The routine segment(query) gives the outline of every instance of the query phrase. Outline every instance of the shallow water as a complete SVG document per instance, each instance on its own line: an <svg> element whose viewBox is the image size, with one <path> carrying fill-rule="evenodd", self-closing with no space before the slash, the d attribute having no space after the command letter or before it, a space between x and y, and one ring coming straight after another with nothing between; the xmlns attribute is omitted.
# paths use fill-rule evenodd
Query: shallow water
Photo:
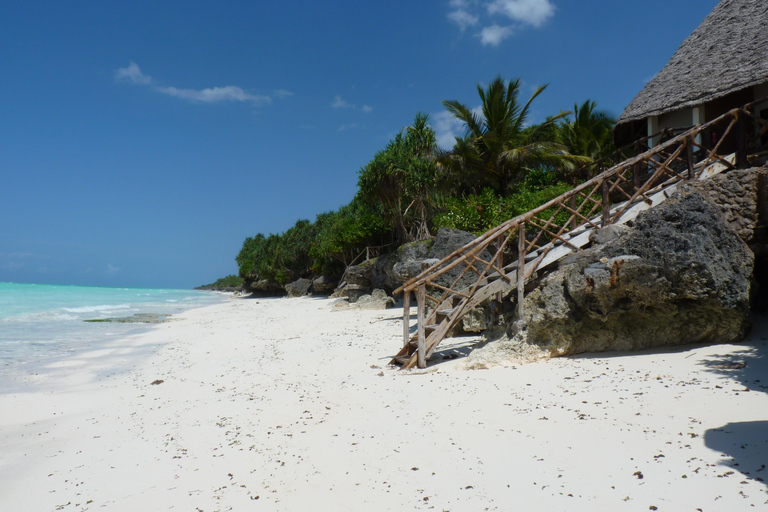
<svg viewBox="0 0 768 512"><path fill-rule="evenodd" d="M18 364L56 358L76 352L86 347L97 348L102 343L148 326L135 323L86 322L84 320L125 317L141 314L173 315L194 308L222 302L227 298L226 294L188 290L117 288L5 283L0 283L0 372Z"/></svg>

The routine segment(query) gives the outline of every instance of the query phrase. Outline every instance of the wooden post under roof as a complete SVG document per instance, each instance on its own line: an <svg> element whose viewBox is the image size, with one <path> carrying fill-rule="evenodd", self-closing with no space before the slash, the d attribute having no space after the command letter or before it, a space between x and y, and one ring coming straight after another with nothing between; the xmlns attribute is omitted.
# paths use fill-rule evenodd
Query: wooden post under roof
<svg viewBox="0 0 768 512"><path fill-rule="evenodd" d="M689 136L686 139L686 149L688 170L688 174L687 179L692 181L696 177L694 165L693 148L693 138Z"/></svg>
<svg viewBox="0 0 768 512"><path fill-rule="evenodd" d="M737 117L736 130L736 168L743 169L748 166L747 157L746 126L746 116L742 110L736 113Z"/></svg>

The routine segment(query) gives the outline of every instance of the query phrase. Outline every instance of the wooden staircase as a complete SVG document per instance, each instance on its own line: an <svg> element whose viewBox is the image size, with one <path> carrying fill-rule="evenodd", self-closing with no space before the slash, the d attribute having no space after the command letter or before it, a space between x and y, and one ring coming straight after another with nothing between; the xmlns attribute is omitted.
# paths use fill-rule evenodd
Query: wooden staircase
<svg viewBox="0 0 768 512"><path fill-rule="evenodd" d="M768 122L754 118L750 105L733 110L714 120L692 128L601 172L566 193L527 213L502 223L428 268L396 290L395 294L404 293L403 346L390 363L400 365L404 368L424 367L442 340L449 335L467 313L488 299L499 301L517 289L517 315L521 318L526 278L588 244L591 232L615 224L625 224L641 212L659 204L670 196L679 183L690 180L702 180L747 162L746 144L739 143L745 132L745 120L751 117L760 137L768 132ZM415 333L410 333L411 293L417 299L417 324ZM722 148L732 146L735 138L737 152L721 157ZM711 147L706 147L702 141L717 139Z"/></svg>

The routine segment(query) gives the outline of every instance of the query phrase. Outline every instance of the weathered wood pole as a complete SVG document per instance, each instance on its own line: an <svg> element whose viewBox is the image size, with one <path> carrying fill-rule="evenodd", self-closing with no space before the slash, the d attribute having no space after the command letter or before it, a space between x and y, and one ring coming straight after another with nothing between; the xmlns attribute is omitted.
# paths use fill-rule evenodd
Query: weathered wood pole
<svg viewBox="0 0 768 512"><path fill-rule="evenodd" d="M569 202L569 206L571 210L575 212L577 207L577 199L575 194L570 197ZM572 230L576 228L578 224L578 217L572 213L572 217L570 225L570 229ZM574 183L574 188L576 186Z"/></svg>
<svg viewBox="0 0 768 512"><path fill-rule="evenodd" d="M641 187L641 171L642 167L640 162L633 165L633 180L635 191L639 190Z"/></svg>
<svg viewBox="0 0 768 512"><path fill-rule="evenodd" d="M695 173L693 151L693 138L690 136L688 136L685 141L686 145L686 149L688 170L688 180L694 180L696 176Z"/></svg>
<svg viewBox="0 0 768 512"><path fill-rule="evenodd" d="M411 291L407 290L404 290L404 302L403 325L403 331L404 347L407 347L410 341L410 311Z"/></svg>
<svg viewBox="0 0 768 512"><path fill-rule="evenodd" d="M525 278L525 251L526 247L525 232L525 223L520 223L518 230L518 254L517 283L518 319L522 320L523 314L524 284Z"/></svg>
<svg viewBox="0 0 768 512"><path fill-rule="evenodd" d="M419 368L426 368L426 350L425 327L424 323L425 321L426 285L422 283L419 286L417 294L418 324L417 332L418 340L418 352L417 363Z"/></svg>
<svg viewBox="0 0 768 512"><path fill-rule="evenodd" d="M601 185L602 205L602 227L606 227L610 221L610 209L609 188L608 181L604 179Z"/></svg>
<svg viewBox="0 0 768 512"><path fill-rule="evenodd" d="M736 113L737 117L736 132L736 167L742 169L748 167L747 156L746 131L746 117L741 110Z"/></svg>
<svg viewBox="0 0 768 512"><path fill-rule="evenodd" d="M497 259L497 265L499 269L503 269L504 265L504 257L503 252L505 239L505 235L502 234L497 237L498 254ZM496 298L497 302L501 302L503 298L502 291L498 291Z"/></svg>

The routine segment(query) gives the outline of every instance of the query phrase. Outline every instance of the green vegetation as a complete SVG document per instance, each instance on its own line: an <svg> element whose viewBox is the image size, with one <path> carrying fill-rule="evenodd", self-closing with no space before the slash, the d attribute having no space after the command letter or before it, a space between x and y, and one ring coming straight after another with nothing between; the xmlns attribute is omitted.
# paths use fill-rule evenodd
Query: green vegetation
<svg viewBox="0 0 768 512"><path fill-rule="evenodd" d="M197 290L225 290L238 289L242 288L244 281L242 277L234 275L228 275L227 277L221 278L210 284L200 286L195 288Z"/></svg>
<svg viewBox="0 0 768 512"><path fill-rule="evenodd" d="M359 262L368 247L382 253L394 251L402 243L430 238L440 227L460 229L479 234L503 222L526 212L566 192L584 177L573 172L583 165L604 157L613 151L612 130L614 120L589 100L574 107L574 112L561 112L538 124L529 124L530 105L547 87L539 87L524 105L519 102L520 78L507 83L499 76L485 88L477 86L482 106L477 113L458 101L443 101L447 110L464 124L465 132L450 151L443 151L437 145L435 133L426 114L417 113L412 125L402 130L358 172L358 193L351 202L334 211L319 214L313 222L301 220L283 234L257 235L246 239L236 259L239 266L239 279L250 281L264 280L281 284L318 275L340 277L347 266ZM567 214L561 212L554 222L563 223Z"/></svg>

